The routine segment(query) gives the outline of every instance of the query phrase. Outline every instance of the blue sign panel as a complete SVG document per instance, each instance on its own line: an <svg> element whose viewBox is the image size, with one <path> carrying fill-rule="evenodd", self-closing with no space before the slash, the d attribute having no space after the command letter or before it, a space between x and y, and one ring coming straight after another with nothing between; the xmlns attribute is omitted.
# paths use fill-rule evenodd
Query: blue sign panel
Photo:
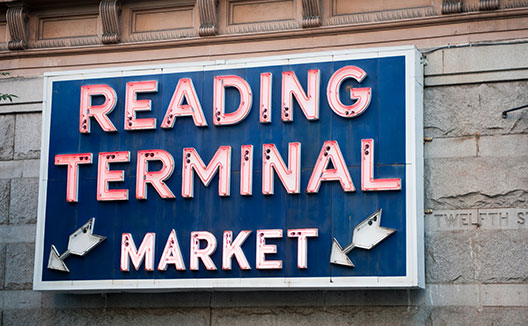
<svg viewBox="0 0 528 326"><path fill-rule="evenodd" d="M181 65L47 74L36 256L35 290L229 289L405 287L423 286L423 229L419 216L423 213L421 67L416 49L410 47L359 51L349 51Z"/></svg>

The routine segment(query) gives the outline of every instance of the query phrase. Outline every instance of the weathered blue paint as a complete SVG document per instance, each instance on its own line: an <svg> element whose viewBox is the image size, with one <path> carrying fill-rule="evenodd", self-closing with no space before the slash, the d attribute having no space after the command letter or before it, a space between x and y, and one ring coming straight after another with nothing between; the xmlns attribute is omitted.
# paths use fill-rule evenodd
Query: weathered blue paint
<svg viewBox="0 0 528 326"><path fill-rule="evenodd" d="M236 278L355 276L406 276L406 175L405 171L406 85L405 56L379 58L265 67L81 80L56 81L52 84L50 140L45 218L44 254L41 267L43 281L68 280ZM165 271L136 271L122 272L119 267L121 233L131 233L138 247L146 232L156 232L156 268L171 229L176 229L187 271L176 271L172 265ZM218 175L207 188L195 175L195 199L182 199L181 194L182 148L195 146L206 164L220 145L230 145L232 149L231 197L218 197ZM274 143L286 161L288 142L302 142L302 167L301 194L287 195L279 179L275 177L275 194L267 197L261 194L262 143ZM250 84L253 91L253 104L250 115L239 125L217 127L213 125L213 76L231 74L241 76ZM294 108L294 122L286 123L280 121L281 71L293 70L305 89L308 69L321 69L320 117L319 121L308 121L296 103ZM176 167L167 184L176 195L176 199L161 199L152 187L148 186L148 200L135 200L136 151L145 149L164 149L174 156ZM372 88L372 100L367 110L359 117L348 119L339 117L329 108L326 98L326 85L333 72L346 65L356 65L369 74L360 85L354 80L346 80L341 87L341 99L346 104L352 104L345 90L347 86ZM81 85L106 83L117 91L118 99L117 106L109 116L119 132L105 133L93 119L90 134L80 134L78 128L79 103ZM379 208L383 209L382 226L396 229L396 232L371 250L354 249L349 255L356 268L333 265L328 262L333 236L344 246L350 243L354 227ZM337 140L344 156L357 191L345 194L338 182L323 182L318 194L306 194L305 189L324 140ZM178 80L184 76L192 79L209 126L204 128L195 127L190 117L177 119L173 129L160 129L160 125ZM138 118L157 117L157 130L127 131L123 130L125 82L140 80L158 80L159 92L142 94L138 98L152 99L152 112L138 113ZM97 153L106 151L131 151L130 163L112 164L112 170L125 170L125 181L111 186L129 190L129 200L122 202L100 202L96 201ZM70 256L67 261L70 274L47 269L49 249L53 243L61 253L67 248L68 236L91 217L96 217L94 233L106 236L106 240L84 257ZM375 178L402 178L402 191L362 192L360 179L361 139L372 138L375 142ZM189 248L191 231L210 231L217 237L218 247L212 258L219 270L207 272L201 262L200 271L189 271ZM65 202L66 180L66 166L55 166L52 159L58 154L90 152L94 154L94 164L79 166L79 203ZM255 270L255 238L257 229L284 229L284 238L267 241L278 246L278 255L268 255L268 259L283 259L283 270ZM235 260L231 271L222 271L222 232L231 229L235 237L240 230L253 230L252 234L242 247L252 269L242 272ZM253 196L246 197L239 195L240 145L252 144L254 148ZM259 102L260 76L262 72L273 72L272 105L272 124L259 124ZM297 238L287 238L286 230L292 228L317 228L320 236L308 239L308 269L297 269ZM228 113L238 107L238 94L230 88L226 97ZM156 170L159 166L152 162L149 169Z"/></svg>

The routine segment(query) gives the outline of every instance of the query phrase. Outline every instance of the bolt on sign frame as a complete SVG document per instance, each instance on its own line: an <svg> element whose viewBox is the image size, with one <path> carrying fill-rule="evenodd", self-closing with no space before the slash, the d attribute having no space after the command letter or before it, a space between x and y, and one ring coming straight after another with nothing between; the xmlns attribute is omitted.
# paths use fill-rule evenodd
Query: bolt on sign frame
<svg viewBox="0 0 528 326"><path fill-rule="evenodd" d="M45 74L42 149L34 281L35 290L74 291L233 289L242 290L299 289L410 288L424 286L423 220L423 134L422 117L423 75L420 53L412 46L338 51L141 67L110 68Z"/></svg>

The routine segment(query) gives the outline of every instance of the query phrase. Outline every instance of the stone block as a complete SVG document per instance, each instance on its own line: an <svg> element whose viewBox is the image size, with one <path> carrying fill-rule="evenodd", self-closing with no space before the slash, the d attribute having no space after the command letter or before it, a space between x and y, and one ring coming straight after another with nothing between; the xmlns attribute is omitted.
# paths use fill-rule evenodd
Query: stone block
<svg viewBox="0 0 528 326"><path fill-rule="evenodd" d="M11 309L4 311L4 326L29 325L51 326L54 325L72 325L72 316L70 311L33 309ZM79 325L90 325L86 320L85 322Z"/></svg>
<svg viewBox="0 0 528 326"><path fill-rule="evenodd" d="M424 67L426 76L431 75L449 74L450 75L459 73L466 74L471 72L482 73L484 66L486 71L500 71L516 69L522 69L528 67L528 59L525 55L527 48L527 44L507 44L509 45L491 46L483 48L476 46L443 49L427 55L428 64Z"/></svg>
<svg viewBox="0 0 528 326"><path fill-rule="evenodd" d="M325 293L321 291L306 291L301 292L293 291L261 291L255 292L249 291L247 292L221 292L213 294L211 304L212 307L246 307L251 306L258 307L281 306L299 306L314 305L316 306L323 305L325 301ZM303 300L298 300L301 296Z"/></svg>
<svg viewBox="0 0 528 326"><path fill-rule="evenodd" d="M451 306L449 307L433 307L431 310L431 314L430 318L432 326L455 326L478 325L488 325L476 322L479 312L477 307L461 307Z"/></svg>
<svg viewBox="0 0 528 326"><path fill-rule="evenodd" d="M10 210L9 211L10 215L9 220L10 224L16 224L35 223L37 217L38 199L38 179L30 178L25 179L13 179L11 183Z"/></svg>
<svg viewBox="0 0 528 326"><path fill-rule="evenodd" d="M111 294L76 294L62 293L46 292L42 292L42 309L67 309L90 308L103 308L107 306L107 297Z"/></svg>
<svg viewBox="0 0 528 326"><path fill-rule="evenodd" d="M4 311L4 326L13 325L40 325L44 326L63 325L92 325L110 326L151 325L191 325L200 326L210 325L209 320L209 309L188 309L184 310L172 309L153 309L136 308L132 309L42 309L22 310L20 309Z"/></svg>
<svg viewBox="0 0 528 326"><path fill-rule="evenodd" d="M456 232L427 232L425 239L425 255L426 283L470 283L474 281L477 267L474 257L474 251L472 239L476 231L460 231Z"/></svg>
<svg viewBox="0 0 528 326"><path fill-rule="evenodd" d="M40 157L41 137L41 113L25 113L16 115L16 125L15 134L14 159L35 159Z"/></svg>
<svg viewBox="0 0 528 326"><path fill-rule="evenodd" d="M432 326L464 326L468 325L491 326L523 326L528 324L528 309L524 308L484 308L462 307L435 307L431 309L430 321Z"/></svg>
<svg viewBox="0 0 528 326"><path fill-rule="evenodd" d="M475 284L427 284L425 291L426 303L429 306L469 306L478 307L480 303L479 293L480 289L479 285Z"/></svg>
<svg viewBox="0 0 528 326"><path fill-rule="evenodd" d="M497 230L495 231L484 231L476 237L475 252L479 265L477 277L482 283L523 283L528 281L528 261L527 257L528 249L528 230Z"/></svg>
<svg viewBox="0 0 528 326"><path fill-rule="evenodd" d="M30 290L26 290L20 291L17 290L13 291L3 291L4 299L4 303L3 307L4 311L12 309L20 309L23 311L27 309L36 309L40 308L41 304L41 294L42 293ZM32 325L31 323L26 325Z"/></svg>
<svg viewBox="0 0 528 326"><path fill-rule="evenodd" d="M13 158L14 149L15 131L15 116L11 114L12 115L0 115L0 160L9 160Z"/></svg>
<svg viewBox="0 0 528 326"><path fill-rule="evenodd" d="M34 160L27 160L23 161L23 177L26 178L37 178L39 177L40 169L40 160L36 159Z"/></svg>
<svg viewBox="0 0 528 326"><path fill-rule="evenodd" d="M528 161L527 157L511 158L506 159L493 157L461 158L425 159L425 207L432 209L457 209L480 208L513 207L524 207L528 201L528 190L526 186L528 182Z"/></svg>
<svg viewBox="0 0 528 326"><path fill-rule="evenodd" d="M524 133L528 132L528 110L523 110L511 113L505 120L501 115L502 111L528 103L527 81L497 83L461 85L434 87L426 87L424 93L424 134L428 137L449 137L472 136L476 134L485 135Z"/></svg>
<svg viewBox="0 0 528 326"><path fill-rule="evenodd" d="M42 102L43 98L43 78L4 78L0 80L0 89L5 93L14 94L18 96L17 98L13 98L13 102L3 102L2 105L7 105L11 103L15 103L19 104L23 103Z"/></svg>
<svg viewBox="0 0 528 326"><path fill-rule="evenodd" d="M513 306L528 307L528 284L487 284L482 286L482 306L498 306L502 307L507 306Z"/></svg>
<svg viewBox="0 0 528 326"><path fill-rule="evenodd" d="M409 305L410 297L409 291L405 290L362 290L358 291L330 291L326 293L326 305L331 306L405 306Z"/></svg>
<svg viewBox="0 0 528 326"><path fill-rule="evenodd" d="M13 104L9 102L9 104L7 103L0 105L0 114L21 113L42 112L42 102L33 103L29 103Z"/></svg>
<svg viewBox="0 0 528 326"><path fill-rule="evenodd" d="M255 325L261 326L270 325L331 325L335 326L342 325L424 325L427 318L426 310L410 307L332 307L319 306L315 307L293 307L283 308L279 307L265 308L246 308L212 309L212 325L248 326Z"/></svg>
<svg viewBox="0 0 528 326"><path fill-rule="evenodd" d="M128 293L124 294L116 293L111 293L107 295L106 306L113 308L131 308L136 307L138 302L142 302L142 306L146 308L184 307L209 307L211 303L211 298L212 294L208 292L178 292L174 293Z"/></svg>
<svg viewBox="0 0 528 326"><path fill-rule="evenodd" d="M209 308L197 308L175 309L140 309L132 308L130 309L111 310L104 314L100 314L100 310L94 311L92 313L99 316L95 318L96 322L95 324L108 325L117 325L128 326L132 324L143 325L149 324L152 325L168 325L173 324L201 326L210 325L210 312ZM75 325L77 321L73 320Z"/></svg>
<svg viewBox="0 0 528 326"><path fill-rule="evenodd" d="M0 243L9 243L34 242L35 240L36 228L36 224L21 224L17 225L0 225Z"/></svg>
<svg viewBox="0 0 528 326"><path fill-rule="evenodd" d="M0 244L0 289L4 289L5 277L6 255L6 245L1 243ZM0 304L0 309L2 308L3 304ZM2 298L3 300L3 295Z"/></svg>
<svg viewBox="0 0 528 326"><path fill-rule="evenodd" d="M0 224L4 224L8 222L9 211L9 207L10 185L10 180L0 179Z"/></svg>
<svg viewBox="0 0 528 326"><path fill-rule="evenodd" d="M0 161L0 179L20 178L22 176L23 170L23 165L18 161Z"/></svg>
<svg viewBox="0 0 528 326"><path fill-rule="evenodd" d="M2 314L2 325L5 326L10 325L8 326L23 325L49 325L49 322L41 318L41 311L37 309L27 310L28 309L23 310L19 309L13 309L11 310L4 310Z"/></svg>
<svg viewBox="0 0 528 326"><path fill-rule="evenodd" d="M33 243L17 243L15 244L8 244L6 250L5 280L4 284L6 289L13 290L30 289L32 288L35 247Z"/></svg>
<svg viewBox="0 0 528 326"><path fill-rule="evenodd" d="M440 138L434 138L433 141L425 143L424 148L424 154L425 158L443 158L466 157L473 157L477 156L477 144L476 137L473 136L469 137Z"/></svg>
<svg viewBox="0 0 528 326"><path fill-rule="evenodd" d="M482 309L479 316L482 321L481 325L488 323L492 326L523 326L528 325L528 308L524 307L516 308L486 308Z"/></svg>
<svg viewBox="0 0 528 326"><path fill-rule="evenodd" d="M506 135L484 136L478 137L478 156L487 157L500 157L504 158L521 157L528 157L528 134L516 134L514 135Z"/></svg>

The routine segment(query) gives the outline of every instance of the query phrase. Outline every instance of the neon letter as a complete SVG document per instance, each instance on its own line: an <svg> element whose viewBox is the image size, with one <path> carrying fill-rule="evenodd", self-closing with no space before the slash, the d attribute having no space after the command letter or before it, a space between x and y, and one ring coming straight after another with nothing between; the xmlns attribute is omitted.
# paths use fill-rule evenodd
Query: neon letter
<svg viewBox="0 0 528 326"><path fill-rule="evenodd" d="M300 182L301 148L301 143L297 142L289 143L288 154L288 166L287 168L275 145L273 144L263 144L263 151L262 193L266 195L274 195L274 181L273 170L276 172L286 190L290 194L300 193Z"/></svg>
<svg viewBox="0 0 528 326"><path fill-rule="evenodd" d="M310 228L308 229L292 229L288 230L288 237L292 238L293 237L298 237L298 269L307 269L307 237L318 237L318 228Z"/></svg>
<svg viewBox="0 0 528 326"><path fill-rule="evenodd" d="M260 112L259 119L260 123L271 123L271 106L272 84L272 73L262 73L260 81L261 82L260 97Z"/></svg>
<svg viewBox="0 0 528 326"><path fill-rule="evenodd" d="M215 125L231 125L239 123L247 117L251 109L252 103L252 92L249 84L242 78L238 76L215 76L214 81L214 119L213 121ZM240 96L240 104L236 111L229 113L225 113L225 87L234 87L238 89Z"/></svg>
<svg viewBox="0 0 528 326"><path fill-rule="evenodd" d="M219 170L219 188L218 190L219 196L230 196L230 184L231 162L231 146L220 146L208 165L206 167L195 148L184 148L183 151L182 178L182 197L187 198L192 198L194 194L194 172L195 170L203 184L207 187L210 183L217 170Z"/></svg>
<svg viewBox="0 0 528 326"><path fill-rule="evenodd" d="M248 196L252 195L253 168L253 145L241 145L241 157L240 180L240 194Z"/></svg>
<svg viewBox="0 0 528 326"><path fill-rule="evenodd" d="M327 93L328 102L332 110L341 117L352 118L357 116L364 112L369 106L371 99L371 88L350 88L350 96L352 100L357 100L354 104L347 106L342 103L339 97L339 90L342 82L348 78L352 78L360 83L368 75L365 71L358 67L354 66L345 66L334 73L328 82Z"/></svg>
<svg viewBox="0 0 528 326"><path fill-rule="evenodd" d="M162 198L176 198L165 182L172 174L175 166L173 158L171 154L163 150L142 150L137 153L136 196L137 199L147 199L147 193L146 184L149 183L153 186ZM162 161L162 168L158 171L148 171L148 161Z"/></svg>
<svg viewBox="0 0 528 326"><path fill-rule="evenodd" d="M137 272L140 266L145 258L145 271L154 271L154 261L155 239L155 233L146 233L138 251L132 237L131 233L122 233L122 239L121 254L120 265L121 271L129 271L129 257Z"/></svg>
<svg viewBox="0 0 528 326"><path fill-rule="evenodd" d="M206 127L207 123L199 100L191 78L181 78L179 80L161 125L162 128L172 128L177 117L191 116L195 125L199 127ZM181 104L186 100L187 104Z"/></svg>
<svg viewBox="0 0 528 326"><path fill-rule="evenodd" d="M288 122L293 121L293 102L292 98L294 95L307 120L319 120L319 104L320 82L320 70L309 70L307 78L308 79L307 94L304 91L293 71L286 71L282 73L282 96L281 117L282 121Z"/></svg>
<svg viewBox="0 0 528 326"><path fill-rule="evenodd" d="M81 86L80 111L79 129L80 133L90 133L90 117L94 117L101 127L103 131L108 132L118 131L117 130L107 115L115 108L117 101L117 96L115 90L109 86L104 84L100 84L98 85L87 85ZM92 104L92 96L104 96L105 100L103 104L94 106Z"/></svg>
<svg viewBox="0 0 528 326"><path fill-rule="evenodd" d="M172 229L170 233L168 238L158 266L158 270L163 271L167 270L168 264L174 264L177 271L178 270L185 270L185 267L178 240L174 229Z"/></svg>
<svg viewBox="0 0 528 326"><path fill-rule="evenodd" d="M337 141L325 141L315 165L306 190L309 193L318 193L322 181L339 180L344 191L347 192L354 192L355 188ZM329 162L332 162L334 169L327 169Z"/></svg>
<svg viewBox="0 0 528 326"><path fill-rule="evenodd" d="M199 270L199 259L201 259L207 270L217 270L216 266L210 257L215 251L217 246L217 242L216 239L212 233L205 231L199 231L195 232L191 232L191 239L190 262L190 270ZM200 240L204 240L207 242L207 246L203 249L200 249Z"/></svg>
<svg viewBox="0 0 528 326"><path fill-rule="evenodd" d="M396 190L401 190L401 181L399 178L383 179L374 179L374 139L362 139L361 170L361 187L363 191L373 191Z"/></svg>
<svg viewBox="0 0 528 326"><path fill-rule="evenodd" d="M251 268L242 250L241 246L245 241L249 235L250 235L251 231L243 230L238 235L234 241L232 241L233 237L233 231L224 231L223 248L222 270L232 270L232 256L234 255L241 269L246 270L250 270Z"/></svg>
<svg viewBox="0 0 528 326"><path fill-rule="evenodd" d="M55 165L67 165L67 181L66 198L67 202L78 202L78 174L79 170L78 168L78 164L92 164L92 153L81 153L79 154L61 154L55 156Z"/></svg>
<svg viewBox="0 0 528 326"><path fill-rule="evenodd" d="M136 111L151 111L151 99L143 100L137 100L137 93L150 93L158 91L158 84L156 80L149 81L127 82L126 87L125 114L125 119L124 126L125 130L133 130L156 129L156 119L152 118L136 119Z"/></svg>
<svg viewBox="0 0 528 326"><path fill-rule="evenodd" d="M128 200L128 189L109 189L108 184L110 182L117 182L124 181L124 170L109 171L109 163L125 162L129 162L130 153L127 151L122 151L120 152L103 152L99 153L97 187L97 200L100 201Z"/></svg>
<svg viewBox="0 0 528 326"><path fill-rule="evenodd" d="M282 269L282 260L266 260L265 257L266 254L274 254L278 251L276 245L272 245L266 244L266 238L282 238L284 232L280 229L270 229L266 230L257 230L257 237L256 260L256 269Z"/></svg>

